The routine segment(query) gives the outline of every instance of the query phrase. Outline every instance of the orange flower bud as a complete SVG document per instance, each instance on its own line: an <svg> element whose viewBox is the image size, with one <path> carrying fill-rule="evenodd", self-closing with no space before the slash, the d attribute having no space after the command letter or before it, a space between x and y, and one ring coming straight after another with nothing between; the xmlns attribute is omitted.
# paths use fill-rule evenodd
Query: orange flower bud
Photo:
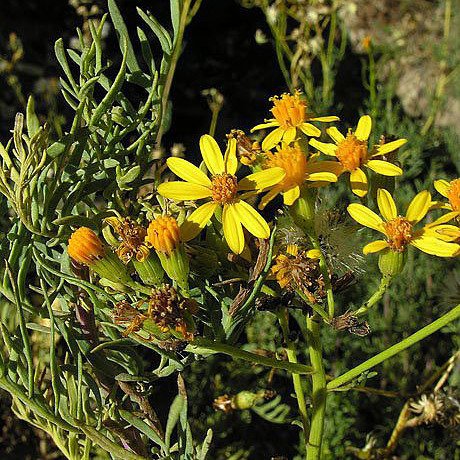
<svg viewBox="0 0 460 460"><path fill-rule="evenodd" d="M180 241L180 234L179 227L176 220L172 217L168 216L164 216L158 218L151 222L148 228L147 233L146 241L158 251L170 255L174 249L178 248Z"/></svg>
<svg viewBox="0 0 460 460"><path fill-rule="evenodd" d="M104 257L104 252L101 241L91 228L81 227L74 232L69 240L67 249L71 258L77 262L88 265L92 265L96 261Z"/></svg>

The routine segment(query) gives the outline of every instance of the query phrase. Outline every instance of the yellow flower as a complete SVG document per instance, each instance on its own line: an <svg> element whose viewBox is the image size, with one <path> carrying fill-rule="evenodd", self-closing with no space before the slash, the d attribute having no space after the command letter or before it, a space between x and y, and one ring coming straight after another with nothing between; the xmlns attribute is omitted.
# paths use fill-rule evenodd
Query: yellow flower
<svg viewBox="0 0 460 460"><path fill-rule="evenodd" d="M180 230L182 241L188 241L194 238L206 225L219 207L223 206L222 219L224 235L231 250L238 254L242 253L245 244L244 240L243 225L250 233L259 238L269 238L270 230L267 223L254 208L243 200L244 196L239 196L237 192L253 190L258 193L273 186L284 178L286 172L281 168L272 168L251 174L247 176L238 182L235 175L238 163L236 155L236 139L230 139L224 156L215 140L210 135L203 135L200 140L200 149L205 164L211 175L211 179L201 170L186 160L174 157L168 158L167 163L170 169L185 181L176 181L160 184L157 190L161 195L176 201L188 200L209 199L206 203L198 207L183 223Z"/></svg>
<svg viewBox="0 0 460 460"><path fill-rule="evenodd" d="M374 253L388 248L396 252L404 252L409 244L416 247L426 253L443 257L451 257L456 255L460 249L459 245L441 240L436 234L437 226L427 226L415 231L414 226L424 218L430 207L431 201L431 194L426 190L417 194L411 202L404 218L398 215L395 203L390 193L384 189L377 189L377 203L384 220L368 208L360 204L350 204L347 209L352 218L362 225L376 230L386 235L386 240L377 240L366 245L363 249L364 254Z"/></svg>
<svg viewBox="0 0 460 460"><path fill-rule="evenodd" d="M259 208L262 209L281 192L283 196L284 204L290 206L300 197L300 187L307 181L312 181L307 187L318 187L337 181L337 173L341 165L334 161L316 161L316 156L312 156L309 160L296 142L292 148L283 142L277 149L276 153L266 152L265 166L269 168L277 167L281 167L286 173L285 177L266 194L262 199Z"/></svg>
<svg viewBox="0 0 460 460"><path fill-rule="evenodd" d="M270 150L277 144L282 141L289 144L295 140L298 134L297 128L306 135L317 137L321 134L320 130L306 121L311 121L330 122L339 120L337 116L314 117L309 116L306 111L307 107L306 101L300 98L301 92L296 90L293 95L285 93L280 97L274 96L269 100L273 101L274 106L271 110L274 118L265 120L265 123L260 124L251 129L251 132L262 129L269 128L276 128L266 136L262 143L262 150Z"/></svg>
<svg viewBox="0 0 460 460"><path fill-rule="evenodd" d="M104 251L101 240L97 236L91 228L84 227L80 227L72 234L69 240L67 249L71 258L77 262L90 266L96 261L102 259L104 256Z"/></svg>
<svg viewBox="0 0 460 460"><path fill-rule="evenodd" d="M443 196L449 200L449 203L444 204L440 207L454 211L460 212L460 178L449 182L445 180L435 180L434 185L435 189Z"/></svg>
<svg viewBox="0 0 460 460"><path fill-rule="evenodd" d="M404 139L395 140L386 144L380 144L370 153L368 149L368 139L371 131L372 123L371 116L365 115L360 118L355 133L350 129L345 138L336 127L332 127L326 130L329 135L333 140L335 144L319 142L315 139L311 139L309 143L321 152L327 155L335 156L342 166L342 172L350 172L350 177L351 189L357 196L362 197L366 195L368 191L368 182L367 177L362 168L364 165L375 172L387 176L397 176L402 174L401 168L385 160L384 155L393 151L405 144L408 141Z"/></svg>

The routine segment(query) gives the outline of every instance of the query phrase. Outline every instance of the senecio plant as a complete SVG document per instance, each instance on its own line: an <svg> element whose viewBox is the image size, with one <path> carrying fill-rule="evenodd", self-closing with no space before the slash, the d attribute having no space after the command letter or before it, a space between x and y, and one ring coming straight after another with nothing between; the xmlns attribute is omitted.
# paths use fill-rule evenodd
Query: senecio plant
<svg viewBox="0 0 460 460"><path fill-rule="evenodd" d="M355 128L343 133L333 125L340 120L335 116L316 116L309 112L308 102L299 90L272 97L271 117L251 130L266 133L257 141L238 129L231 130L225 141L204 133L199 139L200 163L173 156L157 160L154 149L171 122L169 94L185 28L200 4L186 0L171 0L172 34L151 15L138 9L139 15L161 45L163 58L158 69L145 31L136 29L141 52L137 53L115 2L108 0L109 15L119 38L122 57L115 72L103 58L101 36L107 14L97 24L89 21L90 43L80 35L80 51L66 50L61 39L56 42L56 55L66 77L61 79L62 93L75 114L68 132L53 142L47 125L40 125L30 98L25 116L17 114L12 140L1 146L0 190L4 196L3 211L11 226L1 245L4 259L2 321L3 350L0 356L0 386L12 395L15 414L47 432L67 459L106 458L136 460L168 458L205 459L212 444L212 429L204 439L194 440L187 416L187 388L181 371L198 358L220 354L290 374L298 410L288 421L297 425L307 460L321 459L328 393L355 387L371 369L460 317L460 304L423 328L337 377L325 366L320 336L344 330L363 337L372 331L364 316L381 298L393 279L402 274L409 251L420 250L435 257L452 258L460 256L460 179L435 181L436 198L426 189L415 195L404 213L399 213L391 191L397 177L404 174L396 153L407 141L380 139L374 146L369 142L373 119L364 114ZM251 352L244 344L244 330L258 312L280 325L285 353L273 355ZM337 302L337 292L350 287L359 274L356 267L361 260L373 264L377 253L381 279L375 294L350 306ZM281 401L271 390L249 390L215 399L214 408L226 411L257 408L266 400ZM380 236L362 247L363 255L350 250L347 261L341 261L331 232L345 232L347 241L361 235L360 225L376 231ZM149 399L149 388L163 385L162 378L177 375L177 392L163 421ZM340 181L350 183L349 206L341 212L328 206L326 193ZM291 338L293 316L305 332L306 349ZM37 335L48 337L50 352L39 352ZM371 458L370 450L362 451L359 458ZM139 99L128 99L126 88ZM415 410L422 411L427 404L418 403Z"/></svg>

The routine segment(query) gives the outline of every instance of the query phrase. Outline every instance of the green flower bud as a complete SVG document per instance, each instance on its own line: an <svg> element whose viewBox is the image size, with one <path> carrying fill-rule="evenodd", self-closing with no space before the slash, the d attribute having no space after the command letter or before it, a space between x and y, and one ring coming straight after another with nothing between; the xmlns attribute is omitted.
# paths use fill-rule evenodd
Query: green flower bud
<svg viewBox="0 0 460 460"><path fill-rule="evenodd" d="M390 249L386 249L380 254L379 259L379 268L383 276L388 276L393 277L400 274L403 270L407 259L407 251L400 252L394 251Z"/></svg>

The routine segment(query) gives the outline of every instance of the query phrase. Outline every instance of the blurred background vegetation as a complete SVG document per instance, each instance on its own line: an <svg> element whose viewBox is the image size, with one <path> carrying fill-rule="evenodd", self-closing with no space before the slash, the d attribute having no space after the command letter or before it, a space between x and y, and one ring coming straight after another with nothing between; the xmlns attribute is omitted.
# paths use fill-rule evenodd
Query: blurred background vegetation
<svg viewBox="0 0 460 460"><path fill-rule="evenodd" d="M171 93L173 106L171 127L163 139L161 149L167 153L174 150L194 159L200 135L209 131L213 109L217 118L215 137L220 141L233 127L247 131L268 116L269 97L297 87L307 95L314 113L340 115L343 128L355 125L361 113L370 113L374 120L374 141L381 135L408 138L407 146L398 160L403 164L405 173L398 185L398 203L403 209L418 190L432 189L433 180L460 177L460 2L415 0L395 1L243 0L203 0L199 11L187 29L185 48L179 62ZM295 409L289 376L246 365L218 356L194 363L184 374L188 390L192 430L201 440L210 426L214 431L211 459L246 459L295 458L300 455L297 429L288 419ZM0 5L0 141L6 143L17 112L24 112L28 94L34 94L37 114L51 125L52 136L58 137L68 129L69 112L59 88L60 71L53 52L54 41L62 36L67 46L76 41L75 27L85 28L86 20L100 17L106 10L105 1L81 0L59 1L3 0ZM353 446L362 448L367 443L386 444L406 400L460 347L458 328L453 324L379 366L366 384L388 394L369 394L353 390L334 394L328 399L325 459L354 459ZM404 273L393 283L380 305L370 311L368 319L373 333L365 338L325 329L323 338L329 373L336 376L432 321L460 301L460 270L455 260L447 261L413 252ZM2 391L0 401L0 459L60 459L58 451L41 432L16 419L9 409L9 397ZM458 459L458 430L432 424L405 431L393 455L398 460ZM213 400L222 395L273 388L281 397L286 409L276 418L268 406L226 414L213 408ZM246 331L247 347L281 352L282 335L268 314L259 314ZM370 264L361 267L357 284L338 298L341 314L368 296L379 283L376 259L369 255ZM119 0L118 5L129 27L135 27L135 6L151 10L160 21L169 15L169 1ZM175 394L175 377L171 375L171 395L164 383L150 395L162 418L162 401L169 401ZM120 59L115 33L107 26L104 51L115 60ZM327 201L343 209L346 204L343 186L328 189ZM459 400L459 374L457 365L445 386L452 400ZM299 326L294 339L304 341Z"/></svg>

